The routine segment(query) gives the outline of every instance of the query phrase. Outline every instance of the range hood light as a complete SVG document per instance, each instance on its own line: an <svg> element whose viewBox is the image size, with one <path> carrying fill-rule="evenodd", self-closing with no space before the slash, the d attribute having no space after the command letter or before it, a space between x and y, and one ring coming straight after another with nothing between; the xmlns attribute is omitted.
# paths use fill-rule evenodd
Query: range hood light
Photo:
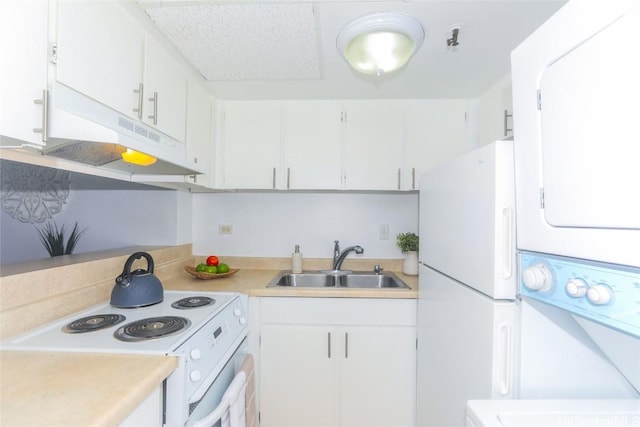
<svg viewBox="0 0 640 427"><path fill-rule="evenodd" d="M126 162L142 166L148 166L153 164L158 160L154 157L134 150L128 149L122 153L122 159Z"/></svg>

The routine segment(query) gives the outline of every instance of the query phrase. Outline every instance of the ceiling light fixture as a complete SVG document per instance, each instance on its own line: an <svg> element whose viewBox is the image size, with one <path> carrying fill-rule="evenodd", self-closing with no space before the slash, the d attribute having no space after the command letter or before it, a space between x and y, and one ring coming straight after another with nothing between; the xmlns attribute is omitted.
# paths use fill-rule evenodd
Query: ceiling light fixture
<svg viewBox="0 0 640 427"><path fill-rule="evenodd" d="M403 67L421 46L424 40L424 29L418 21L408 15L392 12L379 12L363 16L353 21L343 28L337 39L337 49L349 64L358 72L369 75L381 76L395 71Z"/></svg>
<svg viewBox="0 0 640 427"><path fill-rule="evenodd" d="M147 154L136 151L134 150L128 149L121 154L123 160L126 162L142 166L148 166L154 164L157 160L156 158Z"/></svg>

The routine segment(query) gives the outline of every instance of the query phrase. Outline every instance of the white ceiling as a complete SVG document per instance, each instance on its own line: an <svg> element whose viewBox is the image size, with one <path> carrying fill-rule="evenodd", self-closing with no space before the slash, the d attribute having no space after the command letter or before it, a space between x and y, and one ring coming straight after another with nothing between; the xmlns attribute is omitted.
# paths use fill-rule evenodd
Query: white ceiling
<svg viewBox="0 0 640 427"><path fill-rule="evenodd" d="M394 98L467 98L479 96L494 83L509 73L510 51L564 4L567 0L481 0L343 1L328 0L311 3L298 0L262 1L218 0L138 0L138 3L159 29L206 79L211 89L218 97L226 99L371 99ZM425 43L404 69L381 79L357 75L340 56L336 48L336 37L346 24L362 15L380 11L396 11L411 15L424 26ZM460 26L459 47L450 51L445 44L452 26Z"/></svg>

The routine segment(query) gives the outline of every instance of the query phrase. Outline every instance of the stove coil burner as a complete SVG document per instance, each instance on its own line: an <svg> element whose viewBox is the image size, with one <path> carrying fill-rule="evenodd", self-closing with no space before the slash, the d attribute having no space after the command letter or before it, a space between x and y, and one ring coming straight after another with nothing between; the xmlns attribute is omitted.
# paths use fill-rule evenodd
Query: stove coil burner
<svg viewBox="0 0 640 427"><path fill-rule="evenodd" d="M100 330L123 322L126 318L125 316L117 314L97 314L77 319L66 325L62 329L63 332L68 333L82 333Z"/></svg>
<svg viewBox="0 0 640 427"><path fill-rule="evenodd" d="M191 322L187 318L172 316L162 316L143 319L129 323L117 329L114 333L114 337L122 341L133 342L150 340L159 338L174 334L190 326Z"/></svg>
<svg viewBox="0 0 640 427"><path fill-rule="evenodd" d="M175 301L171 306L177 309L188 309L200 307L215 304L215 299L204 296L192 296Z"/></svg>

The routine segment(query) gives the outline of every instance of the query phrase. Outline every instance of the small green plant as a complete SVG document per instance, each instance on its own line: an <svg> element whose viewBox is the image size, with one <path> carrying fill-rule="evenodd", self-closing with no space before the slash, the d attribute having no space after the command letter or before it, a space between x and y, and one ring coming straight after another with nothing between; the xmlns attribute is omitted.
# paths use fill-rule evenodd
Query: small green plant
<svg viewBox="0 0 640 427"><path fill-rule="evenodd" d="M412 251L419 251L419 237L414 233L410 232L408 233L401 233L397 235L397 247L403 252L401 253L406 253Z"/></svg>
<svg viewBox="0 0 640 427"><path fill-rule="evenodd" d="M86 230L87 228L80 230L78 228L78 223L76 222L70 235L65 244L65 229L64 224L59 230L56 222L49 222L41 229L37 229L40 235L40 239L51 257L72 254L79 239Z"/></svg>

